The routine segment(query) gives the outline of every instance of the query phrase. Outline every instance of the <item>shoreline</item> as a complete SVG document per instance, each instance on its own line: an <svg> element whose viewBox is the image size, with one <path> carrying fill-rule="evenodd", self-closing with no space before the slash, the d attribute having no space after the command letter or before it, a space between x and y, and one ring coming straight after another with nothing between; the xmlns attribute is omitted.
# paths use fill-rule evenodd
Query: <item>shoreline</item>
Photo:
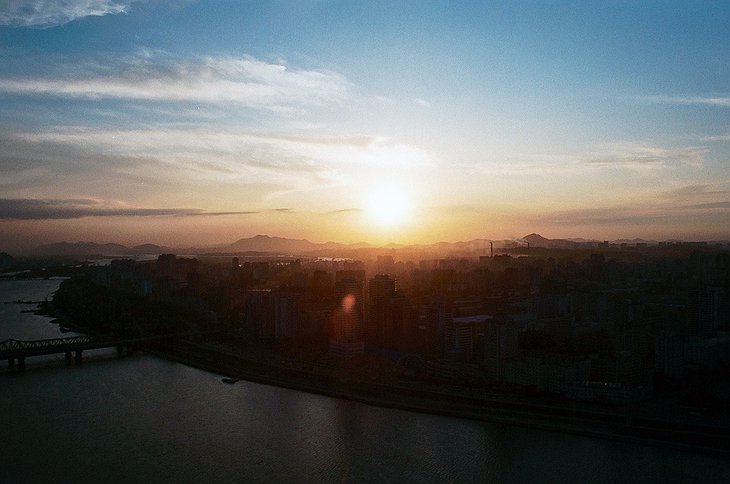
<svg viewBox="0 0 730 484"><path fill-rule="evenodd" d="M172 349L145 348L144 351L159 357L226 377L353 401L381 407L517 426L656 447L669 448L680 451L730 457L730 434L714 427L715 433L709 436L706 428L684 422L670 422L629 417L615 413L604 413L592 410L585 410L492 398L459 397L421 388L411 389L356 380L339 381L320 374L310 373L254 362L236 355L188 344L186 348L179 345Z"/></svg>
<svg viewBox="0 0 730 484"><path fill-rule="evenodd" d="M257 358L255 354L234 353L210 344L202 344L183 339L167 345L148 343L136 348L155 356L226 377L353 401L388 408L517 426L656 447L668 448L684 452L730 457L730 423L712 421L714 417L690 418L665 414L663 419L645 411L632 415L620 408L570 402L554 402L533 398L503 395L479 395L467 388L454 390L427 382L407 380L402 384L393 384L342 375L334 375L311 368L296 368L279 365L271 357ZM95 334L91 328L72 323L70 316L48 303L39 305L37 312L54 319L54 323L65 326L78 333Z"/></svg>

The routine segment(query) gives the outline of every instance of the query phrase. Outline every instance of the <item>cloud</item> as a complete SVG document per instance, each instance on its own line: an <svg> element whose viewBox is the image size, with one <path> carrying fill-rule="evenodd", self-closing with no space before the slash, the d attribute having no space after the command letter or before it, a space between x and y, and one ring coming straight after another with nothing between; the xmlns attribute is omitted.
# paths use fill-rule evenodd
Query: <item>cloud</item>
<svg viewBox="0 0 730 484"><path fill-rule="evenodd" d="M282 64L265 62L251 57L210 57L180 60L167 58L158 53L147 53L110 64L60 65L54 75L29 78L0 78L0 92L26 96L48 96L94 100L109 99L174 103L202 103L220 105L234 104L239 107L285 112L312 106L324 106L343 102L350 96L352 85L345 77L335 71L294 69Z"/></svg>
<svg viewBox="0 0 730 484"><path fill-rule="evenodd" d="M431 106L431 104L427 101L423 99L419 98L416 98L412 100L414 103L423 107L430 108Z"/></svg>
<svg viewBox="0 0 730 484"><path fill-rule="evenodd" d="M101 16L127 13L131 5L136 0L0 0L0 25L4 25L16 27L51 27L65 24L72 21L89 16Z"/></svg>
<svg viewBox="0 0 730 484"><path fill-rule="evenodd" d="M730 107L730 97L726 96L645 96L640 99L651 102L669 104L692 105L706 105L720 107Z"/></svg>
<svg viewBox="0 0 730 484"><path fill-rule="evenodd" d="M684 206L685 209L690 210L718 209L730 209L730 201L726 201L722 202L716 202L704 203L692 205Z"/></svg>
<svg viewBox="0 0 730 484"><path fill-rule="evenodd" d="M542 215L534 221L550 225L573 226L637 226L662 223L670 226L684 222L700 221L704 218L712 218L718 223L727 223L730 218L730 202L724 201L694 204L653 203L647 201L643 203L637 203L633 205L627 205L560 211Z"/></svg>
<svg viewBox="0 0 730 484"><path fill-rule="evenodd" d="M606 148L601 152L590 154L584 158L583 162L592 165L603 165L612 166L621 165L644 166L662 166L673 163L700 165L704 162L705 155L710 151L706 148L693 146L668 148L648 145L618 144Z"/></svg>
<svg viewBox="0 0 730 484"><path fill-rule="evenodd" d="M343 213L360 212L364 211L360 208L344 208L346 209L341 209L335 210L327 212L332 214Z"/></svg>
<svg viewBox="0 0 730 484"><path fill-rule="evenodd" d="M611 207L609 208L603 208L572 210L556 212L548 214L544 214L539 217L539 221L547 225L587 226L596 225L632 225L644 223L655 220L658 214L652 213L651 214L635 210L629 211L624 208L619 208Z"/></svg>
<svg viewBox="0 0 730 484"><path fill-rule="evenodd" d="M705 136L700 139L703 141L711 141L709 142L718 141L730 141L730 134L726 134L724 135Z"/></svg>
<svg viewBox="0 0 730 484"><path fill-rule="evenodd" d="M79 175L86 179L92 173L144 176L148 180L156 178L164 170L166 180L194 180L225 184L255 181L259 184L277 185L282 188L278 193L297 191L313 191L327 187L348 185L368 174L384 171L392 176L398 172L410 172L431 163L429 154L415 147L398 144L385 139L362 136L325 136L316 134L296 135L276 133L265 133L239 129L179 128L159 127L143 130L108 130L79 128L20 133L5 138L10 147L17 145L13 152L0 152L0 172L5 164L11 178L17 179L33 167L42 168L47 174L65 165L88 171Z"/></svg>
<svg viewBox="0 0 730 484"><path fill-rule="evenodd" d="M501 158L479 163L467 162L451 165L456 169L482 174L519 175L544 175L552 173L561 174L568 172L573 175L591 170L617 169L641 171L662 169L668 167L685 166L702 167L710 150L702 146L689 146L669 147L645 143L617 142L599 145L587 146L581 151L558 153L521 153L517 152L504 154Z"/></svg>
<svg viewBox="0 0 730 484"><path fill-rule="evenodd" d="M730 195L730 182L723 182L721 181L713 184L694 184L681 186L667 191L662 195L666 198L673 199L693 199L711 197L720 195L726 197Z"/></svg>
<svg viewBox="0 0 730 484"><path fill-rule="evenodd" d="M211 212L199 209L179 208L151 208L129 207L109 207L96 200L80 199L0 199L0 219L11 220L26 220L75 219L87 217L137 217L160 216L211 216L255 214L259 211L239 211Z"/></svg>

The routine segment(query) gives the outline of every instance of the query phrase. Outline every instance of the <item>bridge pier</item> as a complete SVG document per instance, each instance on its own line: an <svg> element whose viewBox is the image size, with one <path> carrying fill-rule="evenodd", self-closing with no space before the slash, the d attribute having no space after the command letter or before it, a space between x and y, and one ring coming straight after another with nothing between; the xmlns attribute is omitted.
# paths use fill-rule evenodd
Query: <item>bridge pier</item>
<svg viewBox="0 0 730 484"><path fill-rule="evenodd" d="M131 339L96 338L89 336L76 336L65 338L53 338L45 340L31 341L24 341L9 339L0 342L0 361L6 360L9 369L25 370L25 358L35 356L54 354L64 354L66 365L81 364L83 360L82 351L103 348L116 348L119 356L132 355L136 349L138 344L155 341L166 341L174 337L173 335L157 335Z"/></svg>

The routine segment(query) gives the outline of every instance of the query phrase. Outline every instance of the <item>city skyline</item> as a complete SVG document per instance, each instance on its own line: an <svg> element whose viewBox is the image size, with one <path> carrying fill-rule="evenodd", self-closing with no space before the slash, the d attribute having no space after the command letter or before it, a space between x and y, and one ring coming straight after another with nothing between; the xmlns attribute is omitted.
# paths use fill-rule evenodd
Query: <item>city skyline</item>
<svg viewBox="0 0 730 484"><path fill-rule="evenodd" d="M718 240L730 238L730 32L730 5L686 2L614 3L591 2L447 3L433 2L240 2L99 0L95 2L3 2L0 8L0 250L67 240L179 246L204 246L264 234L317 242L426 243L484 238L509 240L535 231L549 238Z"/></svg>

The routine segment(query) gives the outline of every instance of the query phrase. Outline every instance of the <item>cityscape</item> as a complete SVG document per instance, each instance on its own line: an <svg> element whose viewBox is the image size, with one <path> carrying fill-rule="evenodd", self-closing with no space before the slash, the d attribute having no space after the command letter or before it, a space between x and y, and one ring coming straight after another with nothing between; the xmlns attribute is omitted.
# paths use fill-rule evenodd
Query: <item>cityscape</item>
<svg viewBox="0 0 730 484"><path fill-rule="evenodd" d="M721 2L473 1L229 0L0 0L0 417L0 481L19 482L730 482L730 4Z"/></svg>
<svg viewBox="0 0 730 484"><path fill-rule="evenodd" d="M55 256L61 273L72 275L42 308L64 328L121 338L146 338L193 333L201 335L152 346L172 358L220 372L230 377L263 379L271 371L281 385L362 399L363 388L386 401L408 405L415 396L427 395L443 401L470 399L482 405L471 411L489 418L491 401L511 401L575 412L575 402L584 402L579 412L615 415L628 430L631 421L652 421L654 438L724 448L728 423L727 404L730 398L730 274L727 242L628 242L551 240L534 233L523 238L521 244L475 240L430 259L438 247L346 249L366 256L362 259L254 251L181 256L170 253L113 259L102 265L74 262L73 255ZM52 256L27 256L17 261L3 253L5 270L24 268L32 274L49 275L32 266ZM67 244L38 248L42 252L61 247L67 251L120 250L121 245ZM273 238L258 236L236 244L256 244ZM277 238L277 243L295 246L302 242ZM675 428L697 425L685 435Z"/></svg>

